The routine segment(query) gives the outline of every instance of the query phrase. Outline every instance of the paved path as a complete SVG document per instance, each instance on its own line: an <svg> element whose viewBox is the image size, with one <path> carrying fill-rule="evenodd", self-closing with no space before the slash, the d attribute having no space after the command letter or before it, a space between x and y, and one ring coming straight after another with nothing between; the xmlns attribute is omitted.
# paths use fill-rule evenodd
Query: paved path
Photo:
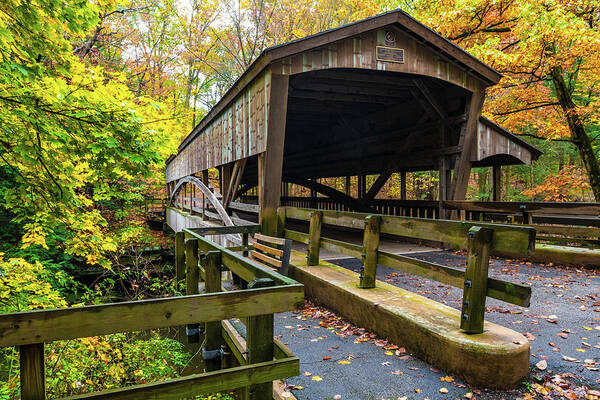
<svg viewBox="0 0 600 400"><path fill-rule="evenodd" d="M569 398L584 398L583 384L594 389L600 388L600 373L595 362L600 362L600 275L597 271L541 265L494 258L489 269L491 276L531 285L533 289L531 307L527 309L488 298L486 319L511 328L526 335L531 341L531 355L532 378L518 390L503 392L484 391L472 388L402 351L402 343L389 344L373 336L365 336L363 330L350 326L327 311L309 306L300 314L287 313L276 316L276 334L300 357L302 375L288 380L289 384L298 388L292 391L298 399L452 399L463 398L468 392L480 399L511 399L524 398L528 388L539 393L555 387ZM379 266L378 279L414 292L456 308L460 307L462 291L453 287ZM461 252L441 251L427 251L410 256L448 265L464 267L465 254ZM358 272L360 260L345 258L329 261ZM547 363L545 371L535 367L541 360Z"/></svg>

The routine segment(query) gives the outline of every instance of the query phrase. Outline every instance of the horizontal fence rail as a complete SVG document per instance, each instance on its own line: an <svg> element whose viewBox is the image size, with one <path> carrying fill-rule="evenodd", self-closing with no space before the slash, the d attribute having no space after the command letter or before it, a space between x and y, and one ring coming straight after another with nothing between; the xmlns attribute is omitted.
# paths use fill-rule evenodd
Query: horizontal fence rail
<svg viewBox="0 0 600 400"><path fill-rule="evenodd" d="M518 224L534 228L539 234L535 237L539 243L577 247L600 248L600 203L533 202L458 201L450 200L441 202L428 200L373 199L366 204L378 213L393 216L403 216L433 219L441 219L440 209L458 213L457 219L469 221L514 224ZM325 197L295 197L283 196L281 200L281 206L316 209L331 211L353 211L345 204L337 200ZM257 196L243 196L239 199L244 203L234 203L229 207L241 211L258 213Z"/></svg>
<svg viewBox="0 0 600 400"><path fill-rule="evenodd" d="M187 287L185 296L58 309L0 314L0 347L19 346L20 354L21 399L45 400L44 344L54 341L175 326L186 326L188 342L197 342L200 324L204 326L205 337L202 350L207 372L154 383L144 384L69 397L68 399L166 399L193 398L200 394L243 388L241 399L252 400L272 397L272 381L299 374L299 359L273 339L273 314L302 308L304 304L304 290L302 285L230 250L214 243L202 236L241 233L245 239L246 250L248 234L258 232L258 227L253 224L244 227L200 228L177 233L175 242L176 252L175 262L178 280L185 277ZM231 318L240 318L247 322L246 361L239 366L221 369L224 324ZM245 289L224 292L221 285L222 269L230 270L248 282ZM198 294L200 275L205 281L206 293Z"/></svg>
<svg viewBox="0 0 600 400"><path fill-rule="evenodd" d="M289 219L304 221L310 221L309 233L304 233L284 228L283 232L285 237L308 245L307 265L318 265L318 253L320 248L361 259L360 286L364 288L371 288L375 286L376 268L378 264L437 281L463 289L463 299L461 329L471 333L481 333L483 329L483 320L486 296L525 307L529 306L532 287L489 277L488 272L490 252L495 250L508 251L516 255L528 255L534 250L535 238L535 229L527 227L442 220L436 220L347 212L281 207L279 211L281 220L285 222ZM457 248L467 248L467 269L464 270L378 250L380 233L396 236L445 242ZM321 225L358 229L363 231L363 246L321 236Z"/></svg>

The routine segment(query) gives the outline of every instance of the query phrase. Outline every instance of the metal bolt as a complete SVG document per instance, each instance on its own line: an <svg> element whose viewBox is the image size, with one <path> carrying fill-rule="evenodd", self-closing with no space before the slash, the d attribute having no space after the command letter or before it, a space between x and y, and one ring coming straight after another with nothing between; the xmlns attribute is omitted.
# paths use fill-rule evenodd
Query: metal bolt
<svg viewBox="0 0 600 400"><path fill-rule="evenodd" d="M464 284L466 286L464 287L470 288L472 287L472 283L471 280L466 280Z"/></svg>
<svg viewBox="0 0 600 400"><path fill-rule="evenodd" d="M470 317L466 314L463 314L462 317L463 320L468 320L469 318Z"/></svg>

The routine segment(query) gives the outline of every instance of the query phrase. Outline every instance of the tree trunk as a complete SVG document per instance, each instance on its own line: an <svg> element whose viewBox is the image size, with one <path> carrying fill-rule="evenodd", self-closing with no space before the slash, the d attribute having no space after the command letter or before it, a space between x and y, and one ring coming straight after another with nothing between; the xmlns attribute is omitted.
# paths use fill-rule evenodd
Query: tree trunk
<svg viewBox="0 0 600 400"><path fill-rule="evenodd" d="M596 201L600 201L600 164L592 146L591 140L585 131L583 122L577 112L576 106L564 80L562 68L559 65L551 69L552 77L559 103L565 114L570 129L573 142L578 150L588 175L591 187Z"/></svg>

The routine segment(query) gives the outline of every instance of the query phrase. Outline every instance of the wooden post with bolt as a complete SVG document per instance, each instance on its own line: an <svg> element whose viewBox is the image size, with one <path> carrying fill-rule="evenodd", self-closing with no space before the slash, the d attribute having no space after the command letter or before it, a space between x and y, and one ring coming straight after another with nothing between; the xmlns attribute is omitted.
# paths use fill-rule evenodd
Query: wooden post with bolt
<svg viewBox="0 0 600 400"><path fill-rule="evenodd" d="M319 263L320 238L321 234L322 221L323 215L322 211L314 211L311 216L309 232L309 238L307 260L307 265L318 265Z"/></svg>
<svg viewBox="0 0 600 400"><path fill-rule="evenodd" d="M198 239L186 239L185 244L186 278L186 295L199 294L199 279L198 256ZM187 339L188 343L199 343L199 324L187 324L186 331Z"/></svg>
<svg viewBox="0 0 600 400"><path fill-rule="evenodd" d="M273 314L267 314L250 317L248 317L247 324L247 337L248 363L252 364L269 361L272 361L274 356L274 343L273 338L274 322L274 318ZM248 388L248 400L271 400L273 395L273 382L264 383L253 385ZM267 278L255 279L247 285L249 289L256 288L262 288L274 286L274 281Z"/></svg>
<svg viewBox="0 0 600 400"><path fill-rule="evenodd" d="M463 301L461 315L461 329L468 333L482 333L483 331L486 299L490 250L493 233L492 229L477 226L473 226L468 233L468 244L467 265L463 293Z"/></svg>
<svg viewBox="0 0 600 400"><path fill-rule="evenodd" d="M365 220L365 227L363 239L363 245L362 262L359 287L364 288L375 288L377 263L378 256L377 255L380 239L380 217L376 215L369 215Z"/></svg>
<svg viewBox="0 0 600 400"><path fill-rule="evenodd" d="M203 358L205 362L205 367L207 372L213 371L221 369L222 352L221 347L223 343L221 333L222 329L221 325L221 321L205 322L205 339L203 345ZM205 254L201 255L200 260L205 272L205 287L206 293L212 293L221 292L221 281L222 277L221 268L221 260L222 256L220 251L210 251Z"/></svg>

